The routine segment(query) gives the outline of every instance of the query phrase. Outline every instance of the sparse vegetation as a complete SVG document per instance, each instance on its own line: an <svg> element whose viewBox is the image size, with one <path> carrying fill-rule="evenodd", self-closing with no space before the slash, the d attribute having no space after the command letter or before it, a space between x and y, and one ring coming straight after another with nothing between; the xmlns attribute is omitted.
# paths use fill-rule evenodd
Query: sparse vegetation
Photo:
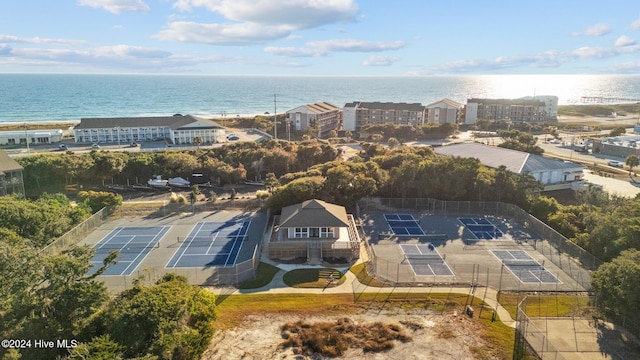
<svg viewBox="0 0 640 360"><path fill-rule="evenodd" d="M303 321L298 321L294 323L287 323L281 326L282 336L285 340L280 347L293 347L295 353L303 354L309 356L316 354L333 357L342 356L348 348L361 348L365 352L380 352L392 349L397 341L405 343L412 341L411 336L407 335L401 324L376 322L371 324L357 324L348 318L342 318L333 323L327 322L310 323Z"/></svg>

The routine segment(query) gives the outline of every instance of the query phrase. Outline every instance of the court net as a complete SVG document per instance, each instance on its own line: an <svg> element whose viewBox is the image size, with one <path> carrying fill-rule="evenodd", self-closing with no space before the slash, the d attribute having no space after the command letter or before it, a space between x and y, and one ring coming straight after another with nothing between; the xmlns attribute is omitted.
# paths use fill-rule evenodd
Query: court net
<svg viewBox="0 0 640 360"><path fill-rule="evenodd" d="M535 269L537 269L541 270L545 268L538 262L532 259L530 260L517 260L510 259L506 260L502 260L503 264L511 268Z"/></svg>
<svg viewBox="0 0 640 360"><path fill-rule="evenodd" d="M186 243L193 247L207 247L213 245L224 245L229 243L234 240L244 240L246 236L228 236L222 237L218 236L217 238L213 236L201 237L178 237L178 243Z"/></svg>
<svg viewBox="0 0 640 360"><path fill-rule="evenodd" d="M437 254L432 254L412 255L406 254L405 257L408 262L412 264L429 264L444 263L445 258Z"/></svg>
<svg viewBox="0 0 640 360"><path fill-rule="evenodd" d="M120 243L122 244L114 243L110 243L103 245L97 245L93 248L99 252L111 251L113 250L128 251L141 251L145 249L154 249L160 247L159 241L155 243L151 244L146 243L142 244L133 243L133 244Z"/></svg>

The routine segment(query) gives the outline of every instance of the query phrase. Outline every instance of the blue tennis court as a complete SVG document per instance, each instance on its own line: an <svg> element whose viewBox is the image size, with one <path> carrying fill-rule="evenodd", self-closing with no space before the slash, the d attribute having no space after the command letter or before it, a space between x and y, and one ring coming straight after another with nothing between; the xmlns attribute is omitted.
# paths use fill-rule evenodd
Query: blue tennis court
<svg viewBox="0 0 640 360"><path fill-rule="evenodd" d="M505 235L498 228L485 218L457 218L477 239L490 240L499 238Z"/></svg>
<svg viewBox="0 0 640 360"><path fill-rule="evenodd" d="M396 235L425 235L417 220L410 214L384 214L384 217L393 233Z"/></svg>
<svg viewBox="0 0 640 360"><path fill-rule="evenodd" d="M120 252L116 263L109 266L103 275L131 275L135 269L146 257L153 249L158 247L160 239L165 235L171 226L158 226L156 227L117 227L95 245L96 253L91 260L93 266L90 271L90 275L94 273L103 265L103 261L112 251L117 250Z"/></svg>
<svg viewBox="0 0 640 360"><path fill-rule="evenodd" d="M184 239L176 252L167 264L166 268L204 267L213 266L231 266L235 264L241 249L243 241L246 237L250 225L250 221L229 221L227 222L200 222L196 224L188 236Z"/></svg>
<svg viewBox="0 0 640 360"><path fill-rule="evenodd" d="M560 283L559 279L548 271L544 266L534 259L524 250L492 250L492 253L517 277L524 283Z"/></svg>
<svg viewBox="0 0 640 360"><path fill-rule="evenodd" d="M433 244L429 243L430 244L402 244L400 245L405 257L411 266L416 275L439 276L451 276L453 273L446 263L443 257L439 253Z"/></svg>

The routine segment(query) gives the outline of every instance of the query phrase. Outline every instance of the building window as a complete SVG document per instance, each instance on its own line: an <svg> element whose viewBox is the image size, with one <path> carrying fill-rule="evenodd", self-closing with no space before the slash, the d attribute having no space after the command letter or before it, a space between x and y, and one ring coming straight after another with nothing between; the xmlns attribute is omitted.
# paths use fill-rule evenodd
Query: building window
<svg viewBox="0 0 640 360"><path fill-rule="evenodd" d="M294 237L297 238L305 238L309 237L309 235L308 228L294 228Z"/></svg>
<svg viewBox="0 0 640 360"><path fill-rule="evenodd" d="M330 227L322 227L324 228L320 228L320 237L325 238L333 238L334 236L334 229Z"/></svg>

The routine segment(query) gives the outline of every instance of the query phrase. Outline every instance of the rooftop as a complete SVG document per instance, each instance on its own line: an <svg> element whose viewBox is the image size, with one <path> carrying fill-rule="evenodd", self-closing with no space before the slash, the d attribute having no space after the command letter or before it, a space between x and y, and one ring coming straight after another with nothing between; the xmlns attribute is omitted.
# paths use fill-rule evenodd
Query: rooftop
<svg viewBox="0 0 640 360"><path fill-rule="evenodd" d="M155 126L160 127L168 127L174 130L180 130L186 128L211 129L220 128L224 128L214 121L189 115L177 115L171 116L141 117L105 118L82 118L80 123L74 129L85 129L120 128L131 127L133 128Z"/></svg>

